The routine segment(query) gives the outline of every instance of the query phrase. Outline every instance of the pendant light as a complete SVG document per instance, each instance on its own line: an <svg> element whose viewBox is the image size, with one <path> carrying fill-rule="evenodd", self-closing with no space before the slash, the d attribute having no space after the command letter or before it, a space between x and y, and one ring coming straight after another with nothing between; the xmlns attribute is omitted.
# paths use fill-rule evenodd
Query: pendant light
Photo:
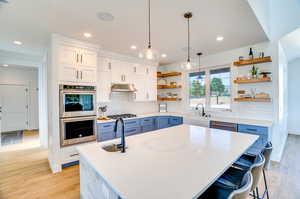
<svg viewBox="0 0 300 199"><path fill-rule="evenodd" d="M157 51L152 48L151 39L151 7L150 0L148 0L148 47L141 52L139 53L139 57L142 58L148 59L149 60L156 61L158 59L159 55L158 51Z"/></svg>
<svg viewBox="0 0 300 199"><path fill-rule="evenodd" d="M187 20L188 30L188 55L187 61L183 64L183 68L187 70L190 70L192 67L190 56L190 20L192 17L193 16L191 12L188 12L184 14L184 18L188 19Z"/></svg>
<svg viewBox="0 0 300 199"><path fill-rule="evenodd" d="M199 73L201 72L201 57L202 53L200 52L198 53L197 54L197 55L199 59L198 61L199 61L198 65L199 63L198 67ZM201 73L199 76L199 79L197 79L197 83L200 84L202 80L201 77Z"/></svg>

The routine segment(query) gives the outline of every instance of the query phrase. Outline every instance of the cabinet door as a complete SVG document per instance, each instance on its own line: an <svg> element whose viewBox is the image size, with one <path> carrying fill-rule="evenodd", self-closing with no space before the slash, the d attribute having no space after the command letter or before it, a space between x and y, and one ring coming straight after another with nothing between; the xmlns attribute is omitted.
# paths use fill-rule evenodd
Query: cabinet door
<svg viewBox="0 0 300 199"><path fill-rule="evenodd" d="M147 92L148 100L151 101L157 101L157 68L152 66L148 66L150 67L147 67L146 71L148 83L147 86Z"/></svg>
<svg viewBox="0 0 300 199"><path fill-rule="evenodd" d="M79 80L80 72L77 68L65 66L61 66L63 67L60 70L60 80L66 82L77 82Z"/></svg>
<svg viewBox="0 0 300 199"><path fill-rule="evenodd" d="M68 46L61 45L58 52L58 61L61 66L76 67L77 64L79 60L78 49L74 47Z"/></svg>
<svg viewBox="0 0 300 199"><path fill-rule="evenodd" d="M123 78L122 83L126 84L130 84L134 83L135 71L135 65L131 63L123 62L122 61L121 67L122 75L123 73Z"/></svg>
<svg viewBox="0 0 300 199"><path fill-rule="evenodd" d="M112 60L108 58L101 58L100 60L99 69L98 67L99 71L107 72L111 72L112 68Z"/></svg>
<svg viewBox="0 0 300 199"><path fill-rule="evenodd" d="M146 75L146 67L144 65L140 64L133 64L133 69L135 74L138 75Z"/></svg>
<svg viewBox="0 0 300 199"><path fill-rule="evenodd" d="M67 46L61 45L58 51L58 56L59 72L59 76L61 81L70 82L77 82L79 76L79 72L77 68L77 63L79 59L78 51L77 48L69 46Z"/></svg>
<svg viewBox="0 0 300 199"><path fill-rule="evenodd" d="M112 83L124 83L124 76L122 68L122 62L115 60L111 60L111 71Z"/></svg>
<svg viewBox="0 0 300 199"><path fill-rule="evenodd" d="M97 72L96 68L82 67L80 67L79 81L83 83L96 83L97 81Z"/></svg>
<svg viewBox="0 0 300 199"><path fill-rule="evenodd" d="M81 50L80 52L80 56L79 65L83 67L91 67L96 68L97 66L97 52L89 50Z"/></svg>
<svg viewBox="0 0 300 199"><path fill-rule="evenodd" d="M98 83L97 90L98 88L97 97L97 102L109 102L111 99L111 72L106 72L100 71L98 77Z"/></svg>
<svg viewBox="0 0 300 199"><path fill-rule="evenodd" d="M147 88L145 76L136 76L135 80L134 81L135 88L138 90L134 93L134 101L147 101L147 92L146 88Z"/></svg>

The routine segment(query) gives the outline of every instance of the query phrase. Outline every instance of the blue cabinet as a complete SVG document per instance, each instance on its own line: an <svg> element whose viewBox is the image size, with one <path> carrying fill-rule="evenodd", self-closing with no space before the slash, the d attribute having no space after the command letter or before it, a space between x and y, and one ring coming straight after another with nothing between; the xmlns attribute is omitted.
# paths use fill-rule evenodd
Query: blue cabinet
<svg viewBox="0 0 300 199"><path fill-rule="evenodd" d="M156 117L149 117L138 119L132 119L124 120L125 131L125 135L128 136L137 134L147 132L153 131L158 129L167 128L173 126L179 125L183 123L183 119L182 117L170 116L158 116ZM121 137L121 123L119 123L118 132L114 132L115 126L115 122L110 122L106 123L102 123L97 125L97 138L98 142L110 140L112 139Z"/></svg>
<svg viewBox="0 0 300 199"><path fill-rule="evenodd" d="M169 121L170 126L174 126L183 124L183 118L182 117L170 116Z"/></svg>
<svg viewBox="0 0 300 199"><path fill-rule="evenodd" d="M168 116L159 116L158 118L157 116L156 123L157 125L157 129L161 129L170 127L170 117Z"/></svg>
<svg viewBox="0 0 300 199"><path fill-rule="evenodd" d="M268 141L268 129L267 127L251 125L242 124L238 124L238 132L242 133L246 133L256 135L260 136L259 137L252 146L249 150L250 151L261 151L264 147L265 145Z"/></svg>

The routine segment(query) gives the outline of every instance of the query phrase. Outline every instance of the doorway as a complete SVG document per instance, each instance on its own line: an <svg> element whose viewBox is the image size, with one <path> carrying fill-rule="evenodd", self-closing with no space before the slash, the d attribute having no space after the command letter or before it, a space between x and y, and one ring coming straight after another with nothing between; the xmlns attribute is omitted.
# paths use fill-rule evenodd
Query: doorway
<svg viewBox="0 0 300 199"><path fill-rule="evenodd" d="M0 124L0 151L6 151L17 150L27 148L38 147L40 146L38 126L39 121L38 108L38 71L36 68L22 67L15 67L3 68L0 68L0 101L1 117Z"/></svg>

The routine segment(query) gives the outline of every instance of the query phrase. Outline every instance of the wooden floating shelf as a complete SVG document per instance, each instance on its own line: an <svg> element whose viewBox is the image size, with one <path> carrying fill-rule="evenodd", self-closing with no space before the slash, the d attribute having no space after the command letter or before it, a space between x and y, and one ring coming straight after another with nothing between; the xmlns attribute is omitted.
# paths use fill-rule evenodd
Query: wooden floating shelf
<svg viewBox="0 0 300 199"><path fill-rule="evenodd" d="M239 66L237 67L250 65L257 64L271 62L272 62L272 60L270 56L262 58L258 58L249 60L237 61L232 64L235 66Z"/></svg>
<svg viewBox="0 0 300 199"><path fill-rule="evenodd" d="M180 85L157 85L157 88L160 89L171 89L182 88L182 86Z"/></svg>
<svg viewBox="0 0 300 199"><path fill-rule="evenodd" d="M157 98L158 101L180 101L183 99L179 98Z"/></svg>
<svg viewBox="0 0 300 199"><path fill-rule="evenodd" d="M266 77L268 78L260 78L246 79L234 80L234 83L240 84L253 83L266 82L270 82L272 81L270 77Z"/></svg>
<svg viewBox="0 0 300 199"><path fill-rule="evenodd" d="M271 102L271 98L234 98L234 101L239 102Z"/></svg>
<svg viewBox="0 0 300 199"><path fill-rule="evenodd" d="M162 78L175 76L179 76L183 73L179 72L169 72L171 73L159 74L158 72L157 76L158 78Z"/></svg>

